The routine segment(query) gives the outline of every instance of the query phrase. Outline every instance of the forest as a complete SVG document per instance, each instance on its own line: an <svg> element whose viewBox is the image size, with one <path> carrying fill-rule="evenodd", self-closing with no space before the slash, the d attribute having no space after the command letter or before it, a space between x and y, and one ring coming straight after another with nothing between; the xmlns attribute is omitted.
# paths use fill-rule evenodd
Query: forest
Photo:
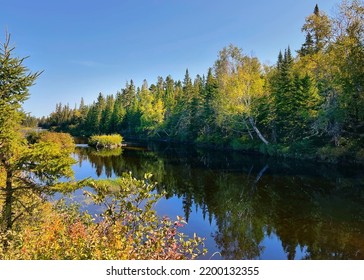
<svg viewBox="0 0 364 280"><path fill-rule="evenodd" d="M38 126L51 130L86 136L119 133L128 138L150 139L207 145L216 147L257 152L265 154L298 158L306 158L337 162L343 160L362 162L364 157L364 7L361 1L342 1L335 15L329 16L316 5L312 14L307 16L301 30L306 37L299 50L291 50L289 46L284 50L277 51L277 62L273 65L263 65L257 57L245 54L238 46L229 45L220 51L216 61L208 70L206 75L198 75L191 77L187 68L183 81L173 79L170 75L165 78L159 76L154 84L149 84L145 79L142 85L137 87L131 79L118 93L107 95L100 93L92 104L86 105L83 99L73 108L59 103L51 114L38 120ZM30 124L37 120L29 116L25 121Z"/></svg>

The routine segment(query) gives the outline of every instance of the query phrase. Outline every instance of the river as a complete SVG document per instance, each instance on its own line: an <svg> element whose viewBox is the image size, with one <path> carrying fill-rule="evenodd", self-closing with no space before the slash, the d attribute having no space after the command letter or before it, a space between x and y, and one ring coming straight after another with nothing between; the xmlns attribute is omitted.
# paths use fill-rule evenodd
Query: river
<svg viewBox="0 0 364 280"><path fill-rule="evenodd" d="M77 146L74 156L78 162L74 167L76 180L88 177L107 178L118 176L125 172L132 172L133 176L141 179L146 172L152 173L154 180L158 182L158 191L165 190L168 195L156 205L157 215L174 218L178 215L183 216L188 223L182 230L191 237L193 233L206 238L205 244L209 252L202 259L364 259L364 173L362 168L351 166L340 166L299 161L279 160L257 155L251 155L230 151L214 151L196 148L190 146L154 143L145 144L130 143L121 150L98 152L81 144ZM74 193L73 199L83 204L82 209L94 214L101 212L98 206L85 203L81 189Z"/></svg>

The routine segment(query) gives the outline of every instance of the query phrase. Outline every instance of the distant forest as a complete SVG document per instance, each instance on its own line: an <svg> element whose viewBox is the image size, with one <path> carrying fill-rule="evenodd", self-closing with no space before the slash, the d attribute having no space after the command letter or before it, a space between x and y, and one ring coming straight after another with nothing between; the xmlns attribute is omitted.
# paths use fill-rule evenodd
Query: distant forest
<svg viewBox="0 0 364 280"><path fill-rule="evenodd" d="M237 46L229 45L220 51L217 59L206 75L198 75L192 79L187 69L183 81L175 80L169 75L165 78L159 77L154 84L149 84L145 79L141 86L136 86L132 80L126 83L125 87L115 94L107 95L100 93L92 104L86 105L82 98L79 106L72 108L68 105L57 104L54 112L38 121L38 126L52 130L87 136L98 134L120 133L127 138L156 139L203 144L236 149L256 151L269 154L316 158L335 161L348 158L363 161L364 155L364 10L363 0L342 1L334 16L328 15L315 6L313 13L307 16L301 30L305 35L305 40L299 50L292 51L289 46L283 51L277 51L278 59L274 66L263 65L258 58L247 55ZM32 119L27 117L28 124L32 123Z"/></svg>

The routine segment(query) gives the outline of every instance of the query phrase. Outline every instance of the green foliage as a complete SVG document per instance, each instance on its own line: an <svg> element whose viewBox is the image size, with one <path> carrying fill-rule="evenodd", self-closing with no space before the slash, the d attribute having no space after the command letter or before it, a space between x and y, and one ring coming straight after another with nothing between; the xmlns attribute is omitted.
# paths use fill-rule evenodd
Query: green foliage
<svg viewBox="0 0 364 280"><path fill-rule="evenodd" d="M121 135L117 134L113 134L111 135L94 135L90 137L89 141L89 145L92 146L99 148L116 148L121 146L122 142L123 139Z"/></svg>

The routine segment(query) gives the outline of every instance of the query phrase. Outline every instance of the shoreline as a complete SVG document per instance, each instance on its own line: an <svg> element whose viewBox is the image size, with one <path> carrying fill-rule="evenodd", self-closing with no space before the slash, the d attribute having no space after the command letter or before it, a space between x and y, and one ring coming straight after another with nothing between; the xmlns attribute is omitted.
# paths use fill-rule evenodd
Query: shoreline
<svg viewBox="0 0 364 280"><path fill-rule="evenodd" d="M171 144L181 146L185 145L208 150L217 151L235 152L242 153L249 155L254 155L267 157L277 159L297 160L299 161L323 164L328 164L338 166L347 165L364 166L364 160L359 160L353 157L346 155L342 157L327 156L325 157L317 154L318 150L322 147L316 149L316 154L311 153L304 154L305 151L293 153L282 153L278 148L277 150L278 145L272 145L268 147L262 144L254 146L254 148L235 148L226 144L203 143L203 142L198 143L190 141L181 141L170 139L164 139L152 137L133 137L125 136L121 147L127 146L127 142L135 142L141 144L155 143L164 144ZM86 139L89 137L83 136L73 136L75 138L82 139ZM269 152L266 150L269 148ZM267 151L261 151L262 149Z"/></svg>

